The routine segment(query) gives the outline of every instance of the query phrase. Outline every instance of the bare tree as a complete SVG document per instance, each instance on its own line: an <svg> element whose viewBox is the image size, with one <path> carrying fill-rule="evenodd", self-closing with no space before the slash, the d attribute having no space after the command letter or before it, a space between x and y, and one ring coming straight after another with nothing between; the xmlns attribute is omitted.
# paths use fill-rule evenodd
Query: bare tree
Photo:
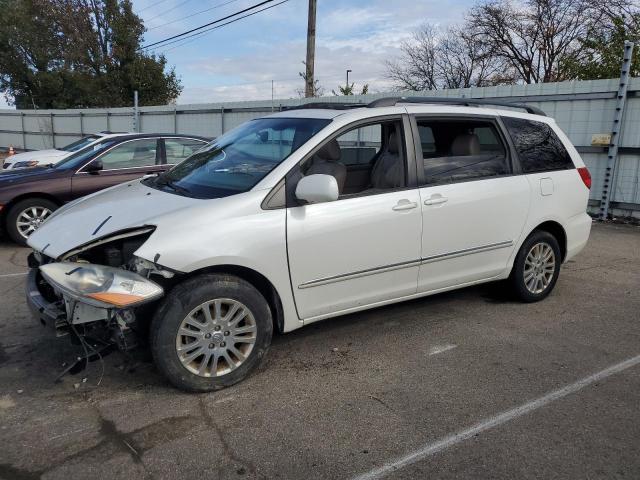
<svg viewBox="0 0 640 480"><path fill-rule="evenodd" d="M426 23L410 40L401 44L402 56L398 61L387 62L387 77L394 81L396 88L403 90L433 90L441 88L465 88L475 86L493 85L502 81L499 74L504 71L503 63L491 55L484 45L479 43L462 28L454 27L442 30Z"/></svg>
<svg viewBox="0 0 640 480"><path fill-rule="evenodd" d="M398 90L412 90L416 91L436 89L440 86L436 71L436 58L438 54L438 38L437 29L426 23L420 30L415 33L410 41L406 41L401 45L402 57L396 61L388 61L386 65L388 78L392 80Z"/></svg>
<svg viewBox="0 0 640 480"><path fill-rule="evenodd" d="M470 35L494 57L503 61L517 72L517 80L528 83L548 82L566 80L569 76L569 72L563 69L563 65L578 60L582 54L579 39L589 37L595 26L603 15L603 11L599 6L600 1L588 0L527 0L522 4L516 4L508 0L495 0L477 6L469 13L467 21Z"/></svg>
<svg viewBox="0 0 640 480"><path fill-rule="evenodd" d="M477 86L486 86L504 83L506 66L504 62L492 56L490 52L462 27L451 27L437 48L439 53L436 59L436 67L444 88L467 88Z"/></svg>

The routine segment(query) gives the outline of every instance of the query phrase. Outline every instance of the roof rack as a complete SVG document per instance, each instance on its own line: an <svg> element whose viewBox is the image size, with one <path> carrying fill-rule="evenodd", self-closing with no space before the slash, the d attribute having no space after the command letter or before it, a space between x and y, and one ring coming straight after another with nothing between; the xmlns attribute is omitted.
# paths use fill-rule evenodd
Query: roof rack
<svg viewBox="0 0 640 480"><path fill-rule="evenodd" d="M495 106L512 108L523 109L528 113L537 115L546 116L545 112L538 108L521 103L515 103L504 101L485 99L455 98L439 97L385 97L373 101L366 106L369 108L394 106L400 103L431 104L442 104L464 106Z"/></svg>
<svg viewBox="0 0 640 480"><path fill-rule="evenodd" d="M369 105L364 103L334 102L310 102L301 105L291 106L283 106L282 109L284 111L290 110L307 109L324 109L345 110L355 108L359 108L366 107Z"/></svg>

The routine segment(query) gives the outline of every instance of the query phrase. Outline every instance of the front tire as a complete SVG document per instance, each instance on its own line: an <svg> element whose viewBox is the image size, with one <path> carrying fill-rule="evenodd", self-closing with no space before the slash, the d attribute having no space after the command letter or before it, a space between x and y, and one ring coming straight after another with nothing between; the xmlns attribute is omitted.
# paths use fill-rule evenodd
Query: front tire
<svg viewBox="0 0 640 480"><path fill-rule="evenodd" d="M194 392L204 392L218 390L232 385L242 380L258 367L267 353L272 338L273 326L270 308L262 294L249 283L239 277L221 274L205 274L189 279L175 287L161 304L151 323L150 338L151 350L157 367L174 386L183 390Z"/></svg>
<svg viewBox="0 0 640 480"><path fill-rule="evenodd" d="M533 232L525 241L521 247L516 257L510 279L514 293L519 299L527 303L540 301L548 296L554 288L558 278L562 259L559 244L553 235L545 231L538 230Z"/></svg>
<svg viewBox="0 0 640 480"><path fill-rule="evenodd" d="M6 219L6 226L7 232L11 239L20 245L26 245L27 239L58 207L54 202L43 198L28 198L17 203L8 211Z"/></svg>

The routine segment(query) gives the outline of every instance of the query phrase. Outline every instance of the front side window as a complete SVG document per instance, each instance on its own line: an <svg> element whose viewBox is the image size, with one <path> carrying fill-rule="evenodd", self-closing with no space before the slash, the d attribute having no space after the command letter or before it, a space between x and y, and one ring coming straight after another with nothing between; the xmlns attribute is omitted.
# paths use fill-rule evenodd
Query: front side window
<svg viewBox="0 0 640 480"><path fill-rule="evenodd" d="M287 204L292 205L298 204L294 194L297 183L302 177L315 174L332 175L336 180L340 198L347 198L358 195L366 195L387 192L396 189L404 188L407 184L405 139L403 134L402 123L398 120L389 120L355 127L335 136L328 141L316 152L287 175Z"/></svg>
<svg viewBox="0 0 640 480"><path fill-rule="evenodd" d="M575 168L569 154L561 141L550 126L546 123L511 117L503 117L502 119L514 143L522 169L523 173L532 173Z"/></svg>
<svg viewBox="0 0 640 480"><path fill-rule="evenodd" d="M204 199L222 197L248 191L284 160L328 124L332 120L307 118L263 118L247 122L215 140L199 151L158 177L146 180L146 185L173 193Z"/></svg>
<svg viewBox="0 0 640 480"><path fill-rule="evenodd" d="M203 147L207 143L205 142L194 139L172 138L173 139L165 138L166 164L175 164L179 163L193 154Z"/></svg>
<svg viewBox="0 0 640 480"><path fill-rule="evenodd" d="M430 185L451 183L504 175L510 173L506 149L493 123L489 121L463 120L443 120L417 119L417 124L423 160L422 164L424 175L423 184Z"/></svg>
<svg viewBox="0 0 640 480"><path fill-rule="evenodd" d="M150 166L156 164L157 139L154 138L150 139L144 139L129 141L115 147L100 157L104 170L109 170Z"/></svg>
<svg viewBox="0 0 640 480"><path fill-rule="evenodd" d="M371 164L375 156L379 153L382 146L382 124L376 124L374 125L369 125L354 129L338 137L337 140L341 150L341 161L345 166L366 165Z"/></svg>

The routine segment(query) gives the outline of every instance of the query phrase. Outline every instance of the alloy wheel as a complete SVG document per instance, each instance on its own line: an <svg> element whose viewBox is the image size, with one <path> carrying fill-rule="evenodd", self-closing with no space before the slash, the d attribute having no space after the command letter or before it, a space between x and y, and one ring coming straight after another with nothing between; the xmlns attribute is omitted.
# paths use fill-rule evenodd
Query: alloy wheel
<svg viewBox="0 0 640 480"><path fill-rule="evenodd" d="M184 318L179 327L176 339L176 350L181 363L190 372L203 377L220 377L238 368L250 355L255 345L257 334L257 326L253 313L243 304L235 299L221 298L205 302L196 307Z"/></svg>
<svg viewBox="0 0 640 480"><path fill-rule="evenodd" d="M42 223L46 220L52 212L49 208L40 206L32 206L25 209L17 215L16 224L17 230L24 239L28 238L34 231L40 227Z"/></svg>
<svg viewBox="0 0 640 480"><path fill-rule="evenodd" d="M524 267L524 282L528 291L534 294L539 294L543 292L548 288L552 281L555 273L556 259L554 251L550 245L544 242L540 242L533 245L526 257Z"/></svg>

